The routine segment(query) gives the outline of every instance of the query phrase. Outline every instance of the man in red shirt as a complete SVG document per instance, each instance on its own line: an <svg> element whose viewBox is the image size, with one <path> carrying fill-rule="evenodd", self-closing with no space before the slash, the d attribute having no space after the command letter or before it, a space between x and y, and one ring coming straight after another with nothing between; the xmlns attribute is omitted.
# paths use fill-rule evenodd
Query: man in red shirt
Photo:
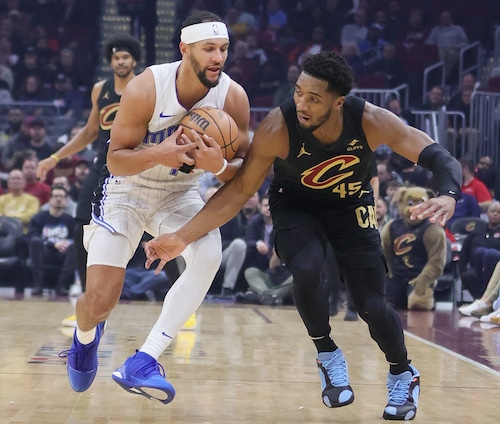
<svg viewBox="0 0 500 424"><path fill-rule="evenodd" d="M470 160L465 159L461 159L460 162L462 169L463 180L462 187L462 192L469 194L476 198L477 201L483 212L487 212L486 211L489 205L492 201L492 197L488 189L484 183L474 176L474 162Z"/></svg>
<svg viewBox="0 0 500 424"><path fill-rule="evenodd" d="M41 206L47 203L50 199L50 187L49 185L38 180L36 175L36 171L38 163L38 159L33 157L34 158L26 158L23 163L22 168L22 172L24 176L26 183L23 191L32 195L38 198Z"/></svg>

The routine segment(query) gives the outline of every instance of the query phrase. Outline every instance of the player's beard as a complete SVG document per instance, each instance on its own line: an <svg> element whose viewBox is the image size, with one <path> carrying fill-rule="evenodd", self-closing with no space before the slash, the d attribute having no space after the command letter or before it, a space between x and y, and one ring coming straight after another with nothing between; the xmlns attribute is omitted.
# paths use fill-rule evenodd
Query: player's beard
<svg viewBox="0 0 500 424"><path fill-rule="evenodd" d="M222 66L219 73L219 75L216 81L212 81L207 78L205 74L207 68L203 69L201 69L201 67L198 61L192 56L190 56L190 62L193 69L199 80L205 87L209 89L214 87L218 85L220 78L222 74Z"/></svg>
<svg viewBox="0 0 500 424"><path fill-rule="evenodd" d="M301 127L303 129L310 133L314 132L317 129L326 122L327 122L330 117L332 112L332 108L330 108L326 113L317 118L317 122L315 125L311 125L305 128L299 120L299 124Z"/></svg>
<svg viewBox="0 0 500 424"><path fill-rule="evenodd" d="M123 79L128 77L133 71L133 68L128 68L126 69L124 68L120 71L114 71L114 74L118 77Z"/></svg>

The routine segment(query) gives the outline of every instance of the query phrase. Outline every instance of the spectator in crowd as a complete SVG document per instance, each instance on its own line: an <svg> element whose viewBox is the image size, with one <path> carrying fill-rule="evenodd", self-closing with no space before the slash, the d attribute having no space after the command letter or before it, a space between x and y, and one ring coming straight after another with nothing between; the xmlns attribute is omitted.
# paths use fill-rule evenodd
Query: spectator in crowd
<svg viewBox="0 0 500 424"><path fill-rule="evenodd" d="M39 210L40 205L38 199L34 196L23 191L25 183L24 177L22 171L18 169L14 169L9 172L7 183L8 192L0 195L0 215L13 217L19 219L23 224L23 232L26 233L31 219Z"/></svg>
<svg viewBox="0 0 500 424"><path fill-rule="evenodd" d="M416 45L420 45L424 44L428 37L430 30L424 23L424 13L422 9L418 7L412 7L408 13L408 23L403 27L401 32L399 41L403 44L407 51L410 51L412 47Z"/></svg>
<svg viewBox="0 0 500 424"><path fill-rule="evenodd" d="M256 60L260 66L264 65L268 60L265 50L259 46L257 38L252 32L245 37L245 41L247 42L247 51L246 58Z"/></svg>
<svg viewBox="0 0 500 424"><path fill-rule="evenodd" d="M57 277L56 292L57 296L68 296L69 287L74 281L76 268L75 261L75 252L72 247L74 218L64 212L67 200L67 191L60 185L51 187L49 210L38 212L29 222L28 236L29 256L33 279L33 285L32 296L39 296L43 295L44 281L44 275L48 268L52 268Z"/></svg>
<svg viewBox="0 0 500 424"><path fill-rule="evenodd" d="M462 97L462 91L467 90L474 91L476 87L476 78L474 74L469 72L470 73L465 73L462 77L460 84L459 90L454 93L450 98L448 102L448 107L451 111L456 109L450 109L456 104L460 104Z"/></svg>
<svg viewBox="0 0 500 424"><path fill-rule="evenodd" d="M273 107L277 106L287 99L292 98L295 88L295 84L299 74L300 70L298 65L293 64L288 66L286 81L274 92L273 97Z"/></svg>
<svg viewBox="0 0 500 424"><path fill-rule="evenodd" d="M276 42L274 43L277 50L281 55L288 58L291 53L295 50L296 46L300 44L298 35L296 30L294 26L289 22L282 28L282 29L277 36Z"/></svg>
<svg viewBox="0 0 500 424"><path fill-rule="evenodd" d="M474 161L466 159L461 159L460 163L462 167L462 176L463 180L462 187L462 192L472 195L477 201L482 210L482 211L486 211L493 199L489 191L484 183L474 176Z"/></svg>
<svg viewBox="0 0 500 424"><path fill-rule="evenodd" d="M460 259L459 264L463 285L471 294L476 299L481 297L497 263L500 259L500 202L491 202L486 212L487 220L487 225L484 230L478 226L466 236L460 254Z"/></svg>
<svg viewBox="0 0 500 424"><path fill-rule="evenodd" d="M227 69L232 69L235 67L239 68L242 72L240 76L240 80L236 79L245 89L250 95L254 89L253 84L258 74L259 68L258 59L250 59L247 57L248 51L248 45L246 41L242 40L237 40L234 45L233 52L229 55L228 62L226 65ZM231 76L233 75L229 72Z"/></svg>
<svg viewBox="0 0 500 424"><path fill-rule="evenodd" d="M250 100L251 104L257 106L272 107L273 97L269 94L277 91L281 85L282 81L276 67L271 62L267 62L260 67L253 84L253 89L251 93Z"/></svg>
<svg viewBox="0 0 500 424"><path fill-rule="evenodd" d="M83 186L85 180L90 170L89 162L84 159L78 159L75 164L74 173L72 180L70 184L70 188L68 191L69 196L74 202L78 202L79 196Z"/></svg>
<svg viewBox="0 0 500 424"><path fill-rule="evenodd" d="M410 111L406 109L403 109L401 105L399 100L395 97L390 97L385 104L385 108L392 112L402 120L405 124L409 125L414 126L414 120L412 115Z"/></svg>
<svg viewBox="0 0 500 424"><path fill-rule="evenodd" d="M80 92L72 87L71 82L67 75L60 73L56 77L53 83L53 89L48 97L49 100L54 102L54 103L59 109L59 114L75 121L81 118L82 111L84 106L84 101Z"/></svg>
<svg viewBox="0 0 500 424"><path fill-rule="evenodd" d="M15 135L9 138L9 140L2 150L2 159L1 157L2 167L7 170L12 169L12 161L15 153L24 150L29 149L30 145L30 125L34 118L32 117L25 117L22 122L19 132Z"/></svg>
<svg viewBox="0 0 500 424"><path fill-rule="evenodd" d="M16 96L16 100L22 102L43 102L47 100L43 89L43 85L41 79L38 75L34 74L30 74L25 77L19 90ZM34 114L34 112L31 113Z"/></svg>
<svg viewBox="0 0 500 424"><path fill-rule="evenodd" d="M368 28L366 37L358 42L358 47L359 47L361 56L365 62L365 66L369 69L375 61L382 59L382 49L388 42L381 37L381 33L378 27L373 24L371 24Z"/></svg>
<svg viewBox="0 0 500 424"><path fill-rule="evenodd" d="M18 93L22 90L23 82L24 84L26 80L30 75L36 76L40 79L44 78L45 75L43 70L39 63L38 55L34 46L28 46L25 50L21 60L12 66L12 69L14 73L15 81L13 92L15 97L18 97Z"/></svg>
<svg viewBox="0 0 500 424"><path fill-rule="evenodd" d="M389 214L389 206L385 197L381 196L379 196L376 201L376 215L377 223L379 231L382 231L383 228L386 223L390 221L391 217Z"/></svg>
<svg viewBox="0 0 500 424"><path fill-rule="evenodd" d="M64 134L57 138L57 147L61 148L65 145L77 135L84 127L84 122L79 121L70 128L69 132ZM90 143L84 147L78 152L74 154L69 156L70 159L76 156L80 159L87 161L89 164L93 162L94 159L97 155L97 151L93 147L92 143Z"/></svg>
<svg viewBox="0 0 500 424"><path fill-rule="evenodd" d="M451 98L446 108L450 111L456 111L464 113L465 120L464 124L466 128L459 127L459 129L456 140L456 144L457 156L468 158L472 158L475 157L479 141L479 133L477 129L471 126L470 116L471 108L471 100L473 91L467 88L460 91L460 99L455 99L451 104ZM462 134L463 136L463 141L465 144L462 143Z"/></svg>
<svg viewBox="0 0 500 424"><path fill-rule="evenodd" d="M367 15L365 9L357 9L354 15L354 23L348 23L343 26L341 32L341 45L343 46L348 42L352 42L357 43L362 40L366 38L368 32L368 28L366 24L367 20Z"/></svg>
<svg viewBox="0 0 500 424"><path fill-rule="evenodd" d="M37 178L36 171L38 164L38 160L33 157L28 157L24 159L22 166L22 172L24 177L25 183L23 191L36 197L39 201L40 206L45 205L50 199L51 191L49 186L43 182L39 181Z"/></svg>
<svg viewBox="0 0 500 424"><path fill-rule="evenodd" d="M273 242L272 235L273 225L269 207L269 198L266 194L259 201L258 213L253 216L249 221L246 228L245 236L245 240L247 244L247 250L245 263L247 268L251 266L264 270L268 269L269 265L269 260L272 254Z"/></svg>
<svg viewBox="0 0 500 424"><path fill-rule="evenodd" d="M384 84L385 88L393 88L404 83L405 78L401 58L397 57L396 45L392 44L387 44L382 47L382 56L378 59L374 60L371 64L368 65L367 73L369 74L380 75L384 77Z"/></svg>
<svg viewBox="0 0 500 424"><path fill-rule="evenodd" d="M286 12L281 8L279 0L267 0L266 9L266 14L268 21L268 29L277 34L283 27L287 22L288 17Z"/></svg>
<svg viewBox="0 0 500 424"><path fill-rule="evenodd" d="M57 59L55 60L52 78L53 79L60 74L64 74L70 81L72 87L80 92L85 97L87 94L89 84L88 82L89 76L76 60L74 51L68 47L60 50Z"/></svg>
<svg viewBox="0 0 500 424"><path fill-rule="evenodd" d="M76 206L77 206L76 202L70 197L69 193L71 187L67 176L62 175L53 178L52 183L52 188L57 187L61 187L65 190L67 194L66 199L66 206L63 212L67 214L74 218L76 214ZM50 209L51 205L50 206L50 201L41 206L40 211L46 211Z"/></svg>
<svg viewBox="0 0 500 424"><path fill-rule="evenodd" d="M274 248L269 263L269 267L264 271L255 267L250 267L246 269L244 274L249 286L249 290L245 293L239 293L236 298L237 301L243 303L257 303L271 305L293 304L293 279L290 272L285 266L283 262L278 256Z"/></svg>
<svg viewBox="0 0 500 424"><path fill-rule="evenodd" d="M331 46L329 46L325 38L324 26L318 25L313 28L310 36L305 42L298 45L294 51L292 51L287 60L291 63L296 63L301 66L305 58L311 55L316 54L324 50L331 49Z"/></svg>
<svg viewBox="0 0 500 424"><path fill-rule="evenodd" d="M482 211L476 199L471 195L463 192L459 192L457 196L455 210L454 214L450 218L447 222L447 228L450 228L451 224L459 218L466 217L473 217L480 218Z"/></svg>
<svg viewBox="0 0 500 424"><path fill-rule="evenodd" d="M437 46L439 50L439 59L444 62L445 75L447 79L458 62L460 49L468 44L468 39L467 35L462 27L453 23L452 14L446 10L439 15L439 23L432 28L428 37L425 43Z"/></svg>
<svg viewBox="0 0 500 424"><path fill-rule="evenodd" d="M315 25L321 25L324 29L326 42L335 48L340 48L341 44L341 31L346 22L346 16L339 8L339 0L326 0L324 7L317 3L310 11L311 18L311 23L308 28L312 28ZM298 11L296 20L304 20L304 13Z"/></svg>
<svg viewBox="0 0 500 424"><path fill-rule="evenodd" d="M446 106L446 101L445 92L443 87L438 85L434 85L427 94L424 104L419 107L420 110L433 111L437 111Z"/></svg>
<svg viewBox="0 0 500 424"><path fill-rule="evenodd" d="M394 196L397 190L402 187L402 183L399 179L394 179L389 181L386 185L385 190L381 192L383 196L387 202L389 206L389 214L392 219L399 217L399 214L397 202L394 201Z"/></svg>
<svg viewBox="0 0 500 424"><path fill-rule="evenodd" d="M387 10L386 23L385 28L385 32L384 36L386 40L392 43L400 43L400 36L404 29L408 26L408 22L407 18L406 13L402 10L400 2L396 0L389 1L389 4Z"/></svg>
<svg viewBox="0 0 500 424"><path fill-rule="evenodd" d="M377 164L377 174L379 181L379 187L380 193L385 193L387 188L388 183L393 180L396 180L401 186L403 183L401 178L388 162L382 162Z"/></svg>
<svg viewBox="0 0 500 424"><path fill-rule="evenodd" d="M42 160L49 157L54 151L54 146L51 140L47 135L46 125L44 119L36 117L36 118L29 122L29 132L30 136L29 145L29 149L34 150L38 159Z"/></svg>
<svg viewBox="0 0 500 424"><path fill-rule="evenodd" d="M247 9L246 0L235 0L233 6L227 10L226 20L227 24L229 33L231 37L244 37L251 33L254 29L256 25L256 17L251 13Z"/></svg>
<svg viewBox="0 0 500 424"><path fill-rule="evenodd" d="M4 63L8 66L14 71L14 67L19 61L19 56L18 52L12 50L12 44L7 35L0 33L0 53L4 58ZM15 80L16 82L16 77Z"/></svg>
<svg viewBox="0 0 500 424"><path fill-rule="evenodd" d="M495 167L492 159L490 156L481 156L478 161L474 173L476 177L480 180L487 186L488 190L493 191L494 186L497 175L499 175L499 168Z"/></svg>
<svg viewBox="0 0 500 424"><path fill-rule="evenodd" d="M380 36L383 40L389 41L388 39L387 24L387 18L386 13L382 10L377 10L374 15L374 21L369 25L376 28L379 30Z"/></svg>
<svg viewBox="0 0 500 424"><path fill-rule="evenodd" d="M20 106L11 106L7 115L7 119L6 126L3 127L0 132L0 145L3 152L3 149L11 139L17 136L21 131L21 127L24 120L24 114Z"/></svg>
<svg viewBox="0 0 500 424"><path fill-rule="evenodd" d="M9 64L7 59L4 55L0 53L0 81L2 89L8 92L8 96L3 95L2 100L3 101L12 99L12 94L14 90L14 75Z"/></svg>
<svg viewBox="0 0 500 424"><path fill-rule="evenodd" d="M483 322L492 322L500 325L500 260L495 267L492 275L483 294L482 294L480 298L469 304L463 305L458 309L461 315L478 317Z"/></svg>
<svg viewBox="0 0 500 424"><path fill-rule="evenodd" d="M341 54L344 58L349 66L352 68L355 78L364 75L366 72L366 68L365 63L361 56L359 48L357 43L353 42L347 42L342 45Z"/></svg>

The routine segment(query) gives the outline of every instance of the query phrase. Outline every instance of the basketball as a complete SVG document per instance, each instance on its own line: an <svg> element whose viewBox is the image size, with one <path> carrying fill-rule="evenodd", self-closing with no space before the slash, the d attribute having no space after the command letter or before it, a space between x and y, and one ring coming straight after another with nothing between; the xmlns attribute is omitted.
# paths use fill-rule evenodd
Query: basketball
<svg viewBox="0 0 500 424"><path fill-rule="evenodd" d="M187 113L180 122L180 126L194 130L201 135L205 134L213 138L220 145L224 159L230 160L234 157L239 145L238 128L232 117L224 111L216 108L205 107L191 110ZM184 133L189 137L190 133L186 131Z"/></svg>

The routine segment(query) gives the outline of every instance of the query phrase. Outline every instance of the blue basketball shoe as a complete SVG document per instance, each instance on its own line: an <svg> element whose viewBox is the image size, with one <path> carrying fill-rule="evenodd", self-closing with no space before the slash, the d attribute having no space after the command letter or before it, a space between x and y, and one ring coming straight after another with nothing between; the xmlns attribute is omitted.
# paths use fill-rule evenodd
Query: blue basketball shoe
<svg viewBox="0 0 500 424"><path fill-rule="evenodd" d="M175 393L175 389L165 378L165 372L162 366L152 357L147 353L136 351L136 354L128 358L123 365L114 371L112 375L113 380L128 392L142 395L149 399L154 399L166 404L170 403L174 399Z"/></svg>
<svg viewBox="0 0 500 424"><path fill-rule="evenodd" d="M76 336L76 328L74 334L71 348L60 353L58 357L67 357L67 371L70 384L73 390L77 392L82 392L87 390L91 385L96 375L98 364L97 350L101 338L104 333L106 326L106 321L98 324L96 328L96 335L94 340L89 344L85 345L79 342Z"/></svg>
<svg viewBox="0 0 500 424"><path fill-rule="evenodd" d="M389 373L387 385L388 391L388 403L384 411L383 418L387 420L413 420L416 415L420 390L420 375L416 368L410 365L411 371L407 371L397 375Z"/></svg>
<svg viewBox="0 0 500 424"><path fill-rule="evenodd" d="M328 407L333 408L348 405L354 401L354 394L349 381L347 364L344 355L339 347L333 352L320 352L317 357L317 363L321 382L322 396L323 403Z"/></svg>

